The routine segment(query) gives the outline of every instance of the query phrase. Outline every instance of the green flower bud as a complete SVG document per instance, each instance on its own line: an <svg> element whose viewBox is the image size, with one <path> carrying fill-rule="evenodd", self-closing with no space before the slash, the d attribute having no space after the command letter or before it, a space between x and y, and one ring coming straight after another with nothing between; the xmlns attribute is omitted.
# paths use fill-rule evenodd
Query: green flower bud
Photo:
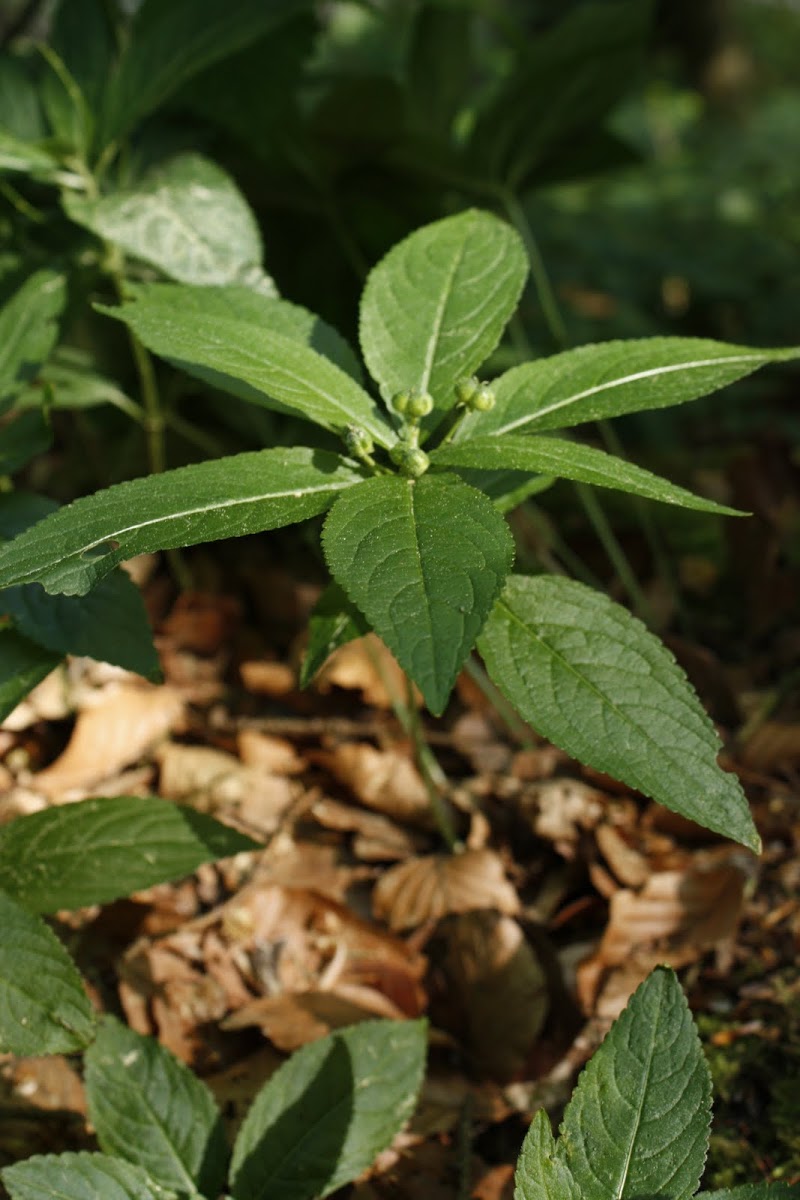
<svg viewBox="0 0 800 1200"><path fill-rule="evenodd" d="M400 441L389 452L391 460L399 469L402 474L414 478L418 478L427 471L429 464L429 459L426 453L417 447L410 446L406 443Z"/></svg>
<svg viewBox="0 0 800 1200"><path fill-rule="evenodd" d="M368 432L358 425L350 424L345 427L342 434L343 440L349 453L359 458L371 455L374 449L374 442Z"/></svg>
<svg viewBox="0 0 800 1200"><path fill-rule="evenodd" d="M457 382L454 389L458 403L467 407L471 405L472 399L481 386L479 380L474 376L463 379Z"/></svg>
<svg viewBox="0 0 800 1200"><path fill-rule="evenodd" d="M432 412L434 406L432 397L429 394L418 389L413 389L408 395L408 402L405 411L408 418L414 420L418 420L428 415Z"/></svg>
<svg viewBox="0 0 800 1200"><path fill-rule="evenodd" d="M471 399L468 406L472 411L481 412L487 412L494 408L496 402L496 398L493 389L486 384L481 384Z"/></svg>
<svg viewBox="0 0 800 1200"><path fill-rule="evenodd" d="M396 393L392 398L391 405L395 412L401 415L406 414L412 393L407 390Z"/></svg>

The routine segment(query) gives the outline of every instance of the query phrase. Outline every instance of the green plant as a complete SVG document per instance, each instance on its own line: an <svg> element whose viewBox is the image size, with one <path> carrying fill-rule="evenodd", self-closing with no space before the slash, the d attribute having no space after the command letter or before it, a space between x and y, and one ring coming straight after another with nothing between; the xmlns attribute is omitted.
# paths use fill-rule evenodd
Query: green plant
<svg viewBox="0 0 800 1200"><path fill-rule="evenodd" d="M0 1175L13 1200L42 1200L46 1197L79 1200L99 1195L129 1200L214 1200L224 1192L235 1200L261 1200L269 1196L303 1200L325 1196L357 1177L391 1141L412 1112L422 1080L426 1050L425 1022L368 1021L317 1040L296 1052L269 1078L252 1103L230 1154L218 1109L209 1088L165 1048L107 1016L85 1058L87 1106L102 1152L35 1156L4 1169Z"/></svg>
<svg viewBox="0 0 800 1200"><path fill-rule="evenodd" d="M697 1192L706 1158L711 1112L711 1078L686 1001L673 971L658 967L638 989L581 1076L564 1113L558 1141L554 1139L546 1112L539 1110L530 1127L517 1164L515 1200L623 1200L634 1197L687 1199ZM698 1194L716 1200L786 1200L800 1193L798 1186L760 1183Z"/></svg>
<svg viewBox="0 0 800 1200"><path fill-rule="evenodd" d="M758 839L738 780L717 766L718 737L682 673L664 647L627 611L584 585L557 576L509 577L514 547L501 511L547 478L562 477L724 515L733 512L606 453L552 433L584 422L686 402L742 377L764 363L793 358L797 351L750 349L695 339L660 338L590 345L512 368L487 386L472 377L496 346L516 305L528 271L525 250L515 231L490 213L469 211L422 228L395 247L370 273L361 301L360 345L385 407L366 390L356 358L334 330L301 308L251 289L164 284L131 284L121 306L101 310L125 323L140 344L198 377L245 399L322 427L322 443L238 454L118 485L66 506L0 547L0 587L40 584L49 594L87 594L127 556L286 526L327 512L321 541L337 590L327 594L311 626L307 676L333 648L369 625L384 639L435 715L443 711L459 671L476 643L494 683L528 722L569 753L716 831L757 849Z"/></svg>
<svg viewBox="0 0 800 1200"><path fill-rule="evenodd" d="M0 917L3 933L0 943L0 1051L23 1055L74 1052L88 1046L95 1034L95 1016L77 969L57 935L41 917L65 909L105 903L154 884L181 878L206 862L258 847L256 842L205 814L152 797L111 797L81 801L17 818L0 828Z"/></svg>

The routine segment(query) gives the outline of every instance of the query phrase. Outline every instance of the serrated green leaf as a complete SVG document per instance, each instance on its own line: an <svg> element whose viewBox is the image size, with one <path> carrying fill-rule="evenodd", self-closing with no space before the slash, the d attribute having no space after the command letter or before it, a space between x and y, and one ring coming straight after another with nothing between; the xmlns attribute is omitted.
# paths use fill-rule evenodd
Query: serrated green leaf
<svg viewBox="0 0 800 1200"><path fill-rule="evenodd" d="M323 546L330 571L419 687L431 712L438 715L443 711L459 671L498 596L513 560L513 543L505 521L486 497L451 475L424 475L415 481L394 476L369 479L349 497L341 497L328 516L323 533Z"/></svg>
<svg viewBox="0 0 800 1200"><path fill-rule="evenodd" d="M283 1200L308 1200L312 1197L323 1197L357 1177L391 1141L412 1112L424 1072L426 1041L424 1022L367 1021L304 1046L277 1070L256 1098L237 1137L233 1155L230 1190L235 1200L264 1200L278 1195Z"/></svg>
<svg viewBox="0 0 800 1200"><path fill-rule="evenodd" d="M61 662L62 656L47 650L24 637L13 629L0 627L0 721L4 720L36 685L48 675ZM0 592L0 612L3 607L2 596Z"/></svg>
<svg viewBox="0 0 800 1200"><path fill-rule="evenodd" d="M65 304L65 281L63 276L48 270L40 270L33 274L0 310L0 413L8 406L8 399L18 387L32 379L52 349L58 336L58 319Z"/></svg>
<svg viewBox="0 0 800 1200"><path fill-rule="evenodd" d="M299 447L264 450L206 462L120 484L69 504L0 548L0 587L38 581L49 593L84 594L122 560L146 552L254 533L291 524L324 512L338 493L363 479L363 471L332 453Z"/></svg>
<svg viewBox="0 0 800 1200"><path fill-rule="evenodd" d="M122 796L86 800L19 817L0 828L0 888L30 911L41 913L105 903L138 890L187 876L203 863L259 847L257 842L205 814L153 797Z"/></svg>
<svg viewBox="0 0 800 1200"><path fill-rule="evenodd" d="M268 330L308 347L334 363L359 383L363 377L361 366L352 348L337 330L306 308L235 284L222 287L197 287L162 283L129 285L127 291L131 304L135 304L139 313L147 312L149 329L167 319L179 310L187 323L197 319L207 322L239 322L254 329ZM263 395L245 387L241 393L244 398L263 404ZM118 309L110 309L111 315L118 315Z"/></svg>
<svg viewBox="0 0 800 1200"><path fill-rule="evenodd" d="M515 1173L515 1200L581 1200L581 1193L567 1166L556 1153L556 1146L547 1112L540 1108L535 1115L523 1142Z"/></svg>
<svg viewBox="0 0 800 1200"><path fill-rule="evenodd" d="M397 437L367 392L346 372L307 344L307 335L301 338L295 321L287 322L286 310L276 307L275 326L240 317L222 318L218 299L204 303L204 290L199 288L190 306L177 308L161 303L159 295L149 288L118 308L97 306L99 310L128 324L148 349L184 370L248 400L302 418L335 432L354 422L365 428L381 446L390 446Z"/></svg>
<svg viewBox="0 0 800 1200"><path fill-rule="evenodd" d="M471 374L492 353L517 305L529 267L520 238L512 228L487 212L471 210L423 227L396 245L370 273L363 293L360 320L360 334L363 356L386 401L400 390L416 387L431 393L439 416L455 404L454 382ZM438 422L436 411L423 423L430 428Z"/></svg>
<svg viewBox="0 0 800 1200"><path fill-rule="evenodd" d="M584 1200L625 1200L656 1196L665 1200L689 1200L697 1188L706 1157L711 1110L711 1079L685 997L672 970L658 967L636 992L581 1075L562 1122L557 1152L572 1174Z"/></svg>
<svg viewBox="0 0 800 1200"><path fill-rule="evenodd" d="M96 1039L85 1056L88 1112L103 1151L141 1167L153 1181L182 1195L198 1191L215 1198L222 1191L229 1157L220 1115L209 1088L182 1063L155 1040L136 1033L112 1017L104 1017Z"/></svg>
<svg viewBox="0 0 800 1200"><path fill-rule="evenodd" d="M110 83L101 115L101 145L118 140L197 72L244 47L290 16L306 7L303 0L239 0L233 5L216 0L171 0L168 5L159 0L146 0L139 8L130 30L126 45Z"/></svg>
<svg viewBox="0 0 800 1200"><path fill-rule="evenodd" d="M60 654L83 655L119 666L153 680L160 679L160 665L142 596L138 589L121 569L116 569L84 597L53 596L46 593L37 583L0 591L0 611L11 617L20 632L40 645Z"/></svg>
<svg viewBox="0 0 800 1200"><path fill-rule="evenodd" d="M577 442L551 437L519 436L508 434L472 437L469 441L443 447L430 453L433 466L491 469L510 469L569 479L623 491L663 502L724 515L744 515L739 511L698 496L650 472L612 455Z"/></svg>
<svg viewBox="0 0 800 1200"><path fill-rule="evenodd" d="M758 851L760 843L738 778L718 767L719 737L682 671L664 645L624 608L582 584L562 578L543 576L533 578L513 577L491 613L478 644L492 680L536 731L591 767L607 773L693 821Z"/></svg>
<svg viewBox="0 0 800 1200"><path fill-rule="evenodd" d="M697 1194L697 1200L797 1200L800 1195L800 1184L790 1184L782 1182L765 1183L760 1182L711 1191L703 1191Z"/></svg>
<svg viewBox="0 0 800 1200"><path fill-rule="evenodd" d="M72 1052L83 1048L92 1040L95 1024L93 1013L78 971L56 935L40 918L22 908L4 893L0 893L0 1051L21 1055L37 1055Z"/></svg>
<svg viewBox="0 0 800 1200"><path fill-rule="evenodd" d="M63 201L68 217L135 258L154 266L169 278L185 283L205 286L241 283L273 296L276 289L261 267L263 252L258 226L252 211L231 177L221 167L199 154L187 153L176 157L152 170L137 186L94 199L73 193L65 193Z"/></svg>
<svg viewBox="0 0 800 1200"><path fill-rule="evenodd" d="M174 1193L166 1191L147 1177L144 1171L122 1160L98 1153L68 1152L57 1155L37 1155L3 1169L0 1174L12 1200L97 1200L171 1200L178 1200Z"/></svg>
<svg viewBox="0 0 800 1200"><path fill-rule="evenodd" d="M332 583L325 589L310 615L308 625L308 641L299 677L300 687L305 689L335 649L367 633L369 627L363 617L349 600L343 589L336 583Z"/></svg>
<svg viewBox="0 0 800 1200"><path fill-rule="evenodd" d="M702 397L748 375L767 363L785 361L800 357L800 350L750 348L694 338L659 337L592 344L513 368L492 384L497 401L491 412L469 416L457 430L453 441L464 441L477 432L481 434L505 434L564 428L590 421L680 404Z"/></svg>

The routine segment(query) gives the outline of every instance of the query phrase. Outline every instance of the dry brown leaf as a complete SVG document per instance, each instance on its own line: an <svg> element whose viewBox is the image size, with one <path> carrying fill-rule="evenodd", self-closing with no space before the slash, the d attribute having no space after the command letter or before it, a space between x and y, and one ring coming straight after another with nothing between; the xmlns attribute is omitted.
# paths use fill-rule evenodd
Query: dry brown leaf
<svg viewBox="0 0 800 1200"><path fill-rule="evenodd" d="M477 1069L493 1078L507 1080L517 1076L524 1068L543 1026L548 1007L548 989L545 971L519 924L511 918L489 909L457 915L444 921L436 937L443 940L442 952L436 955L438 970L446 980L441 1023L461 1039Z"/></svg>
<svg viewBox="0 0 800 1200"><path fill-rule="evenodd" d="M42 680L8 715L0 725L1 729L19 733L42 720L61 720L70 715L72 703L64 670L59 666Z"/></svg>
<svg viewBox="0 0 800 1200"><path fill-rule="evenodd" d="M354 852L359 858L371 861L393 861L405 859L419 852L420 846L408 832L384 816L322 797L312 804L309 811L320 824L327 828L356 834L353 845Z"/></svg>
<svg viewBox="0 0 800 1200"><path fill-rule="evenodd" d="M137 686L124 684L108 695L101 697L97 705L80 712L67 747L56 761L35 776L32 785L57 803L69 798L68 793L90 788L137 761L152 745L163 738L180 723L183 713L183 703L178 693L169 687Z"/></svg>
<svg viewBox="0 0 800 1200"><path fill-rule="evenodd" d="M695 960L708 949L719 946L734 936L741 916L745 886L755 870L755 859L741 847L727 847L696 853L684 868L653 873L640 890L620 889L611 896L608 924L597 951L578 968L578 983L582 1006L588 1014L595 1011L600 995L605 994L602 1007L604 1016L624 1006L631 991L659 961L667 961L676 967Z"/></svg>
<svg viewBox="0 0 800 1200"><path fill-rule="evenodd" d="M183 801L202 811L226 815L255 835L266 836L275 831L294 798L293 786L286 778L271 774L259 767L242 765L233 755L207 746L187 746L168 742L155 754L160 767L160 792L166 798Z"/></svg>
<svg viewBox="0 0 800 1200"><path fill-rule="evenodd" d="M507 771L512 757L512 752L508 745L498 737L497 731L487 716L475 711L470 711L459 717L452 729L452 737L454 746L467 760L474 771L482 773L495 774Z"/></svg>
<svg viewBox="0 0 800 1200"><path fill-rule="evenodd" d="M260 997L244 1005L221 1023L224 1030L236 1030L256 1025L276 1047L286 1052L290 1052L339 1028L378 1016L400 1019L404 1017L403 1012L383 998L383 1005L377 998L371 1007L333 991L309 991L309 992ZM373 993L376 998L381 994Z"/></svg>
<svg viewBox="0 0 800 1200"><path fill-rule="evenodd" d="M44 1057L15 1058L3 1064L1 1071L3 1079L8 1081L13 1096L20 1098L31 1107L51 1111L70 1111L86 1115L86 1100L83 1084L77 1069L62 1055L51 1055Z"/></svg>
<svg viewBox="0 0 800 1200"><path fill-rule="evenodd" d="M214 655L229 640L241 617L241 606L238 600L231 596L194 592L186 592L179 595L168 617L162 622L161 633L176 646L203 655Z"/></svg>
<svg viewBox="0 0 800 1200"><path fill-rule="evenodd" d="M238 734L237 745L242 762L248 766L258 767L277 775L294 775L302 773L306 768L305 760L298 754L291 742L286 739L254 730L245 729Z"/></svg>
<svg viewBox="0 0 800 1200"><path fill-rule="evenodd" d="M253 660L240 663L240 673L243 685L248 692L273 697L282 697L294 691L297 685L295 674L291 667L283 663L263 660Z"/></svg>
<svg viewBox="0 0 800 1200"><path fill-rule="evenodd" d="M579 780L564 777L547 780L529 785L525 790L522 799L522 809L537 836L554 843L559 851L567 856L574 854L574 846L581 831L595 828L605 813L604 795L596 789Z"/></svg>
<svg viewBox="0 0 800 1200"><path fill-rule="evenodd" d="M379 879L373 894L373 907L375 915L386 920L393 930L413 928L452 913L463 913L474 909L495 908L504 913L515 915L520 907L518 895L506 877L501 859L492 850L467 850L459 854L442 854L417 858L390 869Z"/></svg>
<svg viewBox="0 0 800 1200"><path fill-rule="evenodd" d="M408 754L396 749L380 750L367 743L348 742L338 745L333 750L316 752L312 757L323 765L367 807L401 821L410 821L430 828L433 823L428 795L422 779Z"/></svg>
<svg viewBox="0 0 800 1200"><path fill-rule="evenodd" d="M405 701L406 682L404 673L384 643L375 634L371 633L364 637L356 639L337 649L328 659L317 678L316 689L324 694L330 691L332 686L361 691L365 703L388 710L393 707L392 697Z"/></svg>
<svg viewBox="0 0 800 1200"><path fill-rule="evenodd" d="M608 823L602 823L596 828L595 835L598 847L617 879L628 887L641 887L650 875L650 868L646 857L628 843L616 827Z"/></svg>

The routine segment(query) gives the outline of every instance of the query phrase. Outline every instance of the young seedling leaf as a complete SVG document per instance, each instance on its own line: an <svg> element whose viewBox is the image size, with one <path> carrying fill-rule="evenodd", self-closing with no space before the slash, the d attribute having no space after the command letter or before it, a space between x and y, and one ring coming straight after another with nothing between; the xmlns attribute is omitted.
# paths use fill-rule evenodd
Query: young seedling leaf
<svg viewBox="0 0 800 1200"><path fill-rule="evenodd" d="M0 628L0 721L4 720L36 685L50 673L61 661L62 655L48 650L26 638L10 627ZM0 592L0 612L4 606L2 596Z"/></svg>
<svg viewBox="0 0 800 1200"><path fill-rule="evenodd" d="M543 576L533 578L513 577L493 610L478 644L491 678L527 721L541 734L587 765L609 774L695 822L758 851L760 843L738 778L717 766L719 740L711 722L669 650L626 610L583 584L562 578Z"/></svg>
<svg viewBox="0 0 800 1200"><path fill-rule="evenodd" d="M506 522L486 497L451 475L426 474L414 481L396 476L374 478L361 485L351 499L343 495L326 518L322 545L332 574L419 687L430 710L437 715L443 711L459 671L502 588L513 559L513 544Z"/></svg>
<svg viewBox="0 0 800 1200"><path fill-rule="evenodd" d="M153 797L124 796L85 800L20 817L0 827L0 888L30 911L43 913L104 903L158 883L184 878L203 863L259 847L255 841L206 814Z"/></svg>
<svg viewBox="0 0 800 1200"><path fill-rule="evenodd" d="M684 507L726 515L742 515L739 511L698 496L622 459L581 443L553 437L522 436L509 434L472 437L469 441L445 446L431 453L431 463L436 466L486 469L510 469L569 479L623 491Z"/></svg>
<svg viewBox="0 0 800 1200"><path fill-rule="evenodd" d="M556 1152L556 1146L547 1112L540 1108L535 1115L523 1142L515 1173L515 1200L581 1200L581 1193L568 1167Z"/></svg>
<svg viewBox="0 0 800 1200"><path fill-rule="evenodd" d="M38 917L23 908L0 891L0 1051L21 1055L68 1053L84 1048L93 1038L95 1024L92 1009L77 970L55 933Z"/></svg>
<svg viewBox="0 0 800 1200"><path fill-rule="evenodd" d="M574 1178L584 1200L630 1200L644 1196L675 1200L690 1200L697 1188L706 1157L711 1110L711 1079L685 997L672 970L658 967L639 988L583 1072L565 1112L557 1152Z"/></svg>
<svg viewBox="0 0 800 1200"><path fill-rule="evenodd" d="M146 313L150 327L180 311L187 322L195 318L207 322L240 322L254 329L270 330L310 348L334 363L359 383L364 378L360 363L353 349L337 330L306 308L238 284L230 284L223 287L198 287L165 283L128 285L126 297L141 315ZM244 398L260 404L264 403L263 395L230 377L225 385L228 391L239 385ZM111 309L112 315L119 315L119 310Z"/></svg>
<svg viewBox="0 0 800 1200"><path fill-rule="evenodd" d="M237 1138L233 1154L230 1189L234 1200L265 1200L278 1196L283 1200L307 1200L325 1196L357 1177L391 1141L413 1110L424 1072L426 1040L424 1021L395 1022L386 1020L352 1026L303 1047L278 1069L255 1099Z"/></svg>
<svg viewBox="0 0 800 1200"><path fill-rule="evenodd" d="M306 420L338 433L351 422L362 426L380 445L389 446L397 439L394 431L373 400L349 374L298 337L295 326L286 329L285 314L276 307L276 325L237 318L222 319L216 297L204 305L204 289L198 291L190 305L178 307L162 301L163 294L147 288L119 308L98 307L100 311L127 323L148 349L191 374L253 402Z"/></svg>
<svg viewBox="0 0 800 1200"><path fill-rule="evenodd" d="M569 427L590 421L680 404L702 397L746 376L767 363L791 360L800 356L800 349L775 349L751 348L695 338L658 337L591 344L513 368L492 384L497 402L491 412L468 416L456 432L454 440L463 441L472 435L521 433Z"/></svg>
<svg viewBox="0 0 800 1200"><path fill-rule="evenodd" d="M137 186L95 198L65 192L63 201L68 217L133 257L156 268L169 278L188 284L219 285L240 282L274 296L274 285L261 267L263 252L259 228L250 208L231 177L216 164L199 154L187 153L174 158L150 172Z"/></svg>
<svg viewBox="0 0 800 1200"><path fill-rule="evenodd" d="M85 1056L88 1111L102 1150L142 1168L153 1181L182 1195L198 1193L215 1198L223 1188L229 1158L219 1110L208 1087L168 1050L152 1039L140 1035L110 1016L102 1020L97 1037Z"/></svg>
<svg viewBox="0 0 800 1200"><path fill-rule="evenodd" d="M171 0L167 5L161 0L145 0L138 10L107 92L101 118L100 145L118 140L197 72L253 42L274 26L305 7L303 0L238 0L235 5L220 4L219 0Z"/></svg>
<svg viewBox="0 0 800 1200"><path fill-rule="evenodd" d="M512 228L487 212L471 210L423 227L395 246L371 272L362 295L360 333L363 356L386 401L396 392L414 387L431 394L439 417L455 403L454 384L477 369L498 344L503 331L518 302L528 270L527 258L519 237ZM432 428L437 422L436 410L424 423Z"/></svg>
<svg viewBox="0 0 800 1200"><path fill-rule="evenodd" d="M2 1169L0 1176L12 1200L87 1200L102 1197L102 1200L178 1200L175 1193L164 1190L139 1168L119 1159L104 1154L83 1152L67 1152L59 1155L37 1155Z"/></svg>
<svg viewBox="0 0 800 1200"><path fill-rule="evenodd" d="M191 545L220 538L236 537L288 525L324 512L338 493L361 481L364 472L333 453L302 448L270 449L197 464L120 484L69 504L0 548L0 587L38 581L49 593L84 594L123 559L145 552Z"/></svg>
<svg viewBox="0 0 800 1200"><path fill-rule="evenodd" d="M367 633L370 628L361 614L350 601L342 588L335 582L326 588L311 613L308 625L308 642L299 677L300 688L306 688L328 658L337 648Z"/></svg>
<svg viewBox="0 0 800 1200"><path fill-rule="evenodd" d="M40 270L31 275L0 311L0 412L7 408L9 399L18 387L32 379L52 349L58 336L58 319L63 309L66 297L64 276L48 270Z"/></svg>

